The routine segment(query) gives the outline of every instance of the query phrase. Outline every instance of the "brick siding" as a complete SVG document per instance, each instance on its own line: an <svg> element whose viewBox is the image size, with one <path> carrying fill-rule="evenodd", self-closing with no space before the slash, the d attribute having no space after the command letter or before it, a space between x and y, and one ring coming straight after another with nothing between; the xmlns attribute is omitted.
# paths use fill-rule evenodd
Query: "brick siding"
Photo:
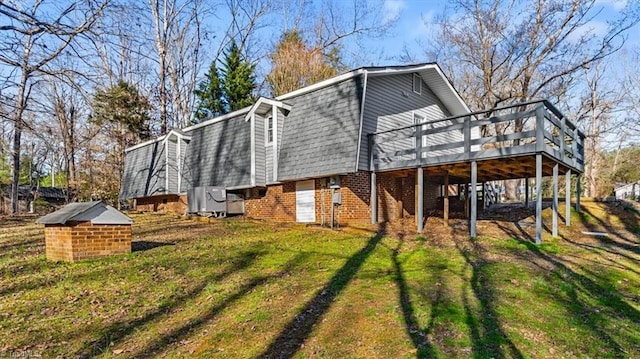
<svg viewBox="0 0 640 359"><path fill-rule="evenodd" d="M282 222L290 222L296 220L296 205L295 182L288 182L283 184L268 186L266 189L262 188L254 188L250 190L250 198L245 200L245 215L251 218L261 219L265 219Z"/></svg>
<svg viewBox="0 0 640 359"><path fill-rule="evenodd" d="M248 191L250 195L245 201L245 215L250 218L261 219L282 222L296 222L296 182L287 182L282 184L268 186L264 188L253 188ZM378 221L387 221L415 215L415 174L404 177L395 176L391 173L377 173ZM371 218L370 201L370 172L360 171L341 177L341 187L333 191L342 195L342 205L335 207L335 219L340 224L350 224L369 223ZM187 205L187 196L169 195L161 195L137 199L135 210L151 212L164 211L179 213L185 213ZM332 197L332 190L326 186L329 178L315 179L315 205L316 223L329 223ZM425 209L435 208L437 203L438 186L425 183L424 194Z"/></svg>
<svg viewBox="0 0 640 359"><path fill-rule="evenodd" d="M251 218L291 222L296 221L296 203L295 182L287 182L283 184L269 186L265 189L253 188L250 193L251 197L245 200L245 214ZM333 192L342 194L342 205L334 207L336 223L345 224L365 223L370 220L370 210L369 206L370 196L370 178L368 172L359 172L352 174L341 177L341 187ZM330 223L330 215L332 203L332 190L327 187L328 179L315 179L315 214L317 223Z"/></svg>
<svg viewBox="0 0 640 359"><path fill-rule="evenodd" d="M140 198L135 200L134 210L145 212L163 212L182 213L186 213L187 205L187 195L167 194L169 195L162 195Z"/></svg>
<svg viewBox="0 0 640 359"><path fill-rule="evenodd" d="M131 225L95 225L90 222L81 222L79 223L68 223L64 225L45 225L45 246L46 256L49 260L74 262L79 260L90 259L131 252Z"/></svg>

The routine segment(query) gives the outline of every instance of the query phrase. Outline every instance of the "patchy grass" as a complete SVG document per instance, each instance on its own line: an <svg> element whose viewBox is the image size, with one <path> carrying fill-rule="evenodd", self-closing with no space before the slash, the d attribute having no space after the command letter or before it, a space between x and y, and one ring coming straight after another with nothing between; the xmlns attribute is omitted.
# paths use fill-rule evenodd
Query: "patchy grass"
<svg viewBox="0 0 640 359"><path fill-rule="evenodd" d="M559 239L546 233L543 246L532 244L530 229L517 223L486 220L479 223L480 239L468 240L464 221L453 221L449 229L441 230L438 221L430 218L424 236L390 227L375 232L352 228L341 231L231 219L206 221L187 220L168 215L135 215L134 248L139 250L127 255L72 264L47 262L44 255L43 230L31 221L3 221L0 225L0 355L39 353L46 357L328 357L405 357L547 358L568 357L640 357L640 241L634 231L638 224L638 212L586 202L582 213L572 213L573 227L561 229ZM582 230L609 232L609 237L582 236Z"/></svg>

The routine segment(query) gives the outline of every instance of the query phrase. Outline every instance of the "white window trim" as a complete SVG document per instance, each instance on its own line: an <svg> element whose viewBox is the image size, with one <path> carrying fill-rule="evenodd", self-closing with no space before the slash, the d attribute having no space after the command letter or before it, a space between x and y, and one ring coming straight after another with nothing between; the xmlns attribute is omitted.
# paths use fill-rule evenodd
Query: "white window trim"
<svg viewBox="0 0 640 359"><path fill-rule="evenodd" d="M420 95L421 95L422 87L422 82L421 78L417 73L413 73L412 82L412 91L417 94ZM418 87L418 91L416 91L416 82L419 86Z"/></svg>
<svg viewBox="0 0 640 359"><path fill-rule="evenodd" d="M269 115L265 117L264 118L265 122L264 126L265 146L270 146L273 142L273 136L274 126L273 115ZM272 127L272 131L271 140L269 140L269 122L271 119Z"/></svg>

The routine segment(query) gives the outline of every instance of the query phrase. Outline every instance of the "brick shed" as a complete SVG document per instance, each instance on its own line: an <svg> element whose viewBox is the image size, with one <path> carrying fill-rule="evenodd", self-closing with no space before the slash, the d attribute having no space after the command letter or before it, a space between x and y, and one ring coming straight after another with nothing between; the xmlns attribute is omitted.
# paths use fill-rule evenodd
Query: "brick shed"
<svg viewBox="0 0 640 359"><path fill-rule="evenodd" d="M72 203L57 211L40 218L36 222L45 226L46 255L48 260L73 262L79 260L103 257L111 255L131 252L131 229L132 219L110 206L100 201L79 203Z"/></svg>

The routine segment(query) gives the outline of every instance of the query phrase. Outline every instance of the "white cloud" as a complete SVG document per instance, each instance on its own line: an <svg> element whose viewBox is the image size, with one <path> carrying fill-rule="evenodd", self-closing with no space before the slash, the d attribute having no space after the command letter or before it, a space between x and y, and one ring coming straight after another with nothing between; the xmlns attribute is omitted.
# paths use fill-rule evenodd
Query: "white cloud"
<svg viewBox="0 0 640 359"><path fill-rule="evenodd" d="M628 0L596 0L596 4L601 4L605 6L611 6L614 10L619 11L623 9L627 6Z"/></svg>
<svg viewBox="0 0 640 359"><path fill-rule="evenodd" d="M406 4L405 0L385 0L383 7L384 11L383 23L387 23L396 19L400 16L401 12L406 8Z"/></svg>

